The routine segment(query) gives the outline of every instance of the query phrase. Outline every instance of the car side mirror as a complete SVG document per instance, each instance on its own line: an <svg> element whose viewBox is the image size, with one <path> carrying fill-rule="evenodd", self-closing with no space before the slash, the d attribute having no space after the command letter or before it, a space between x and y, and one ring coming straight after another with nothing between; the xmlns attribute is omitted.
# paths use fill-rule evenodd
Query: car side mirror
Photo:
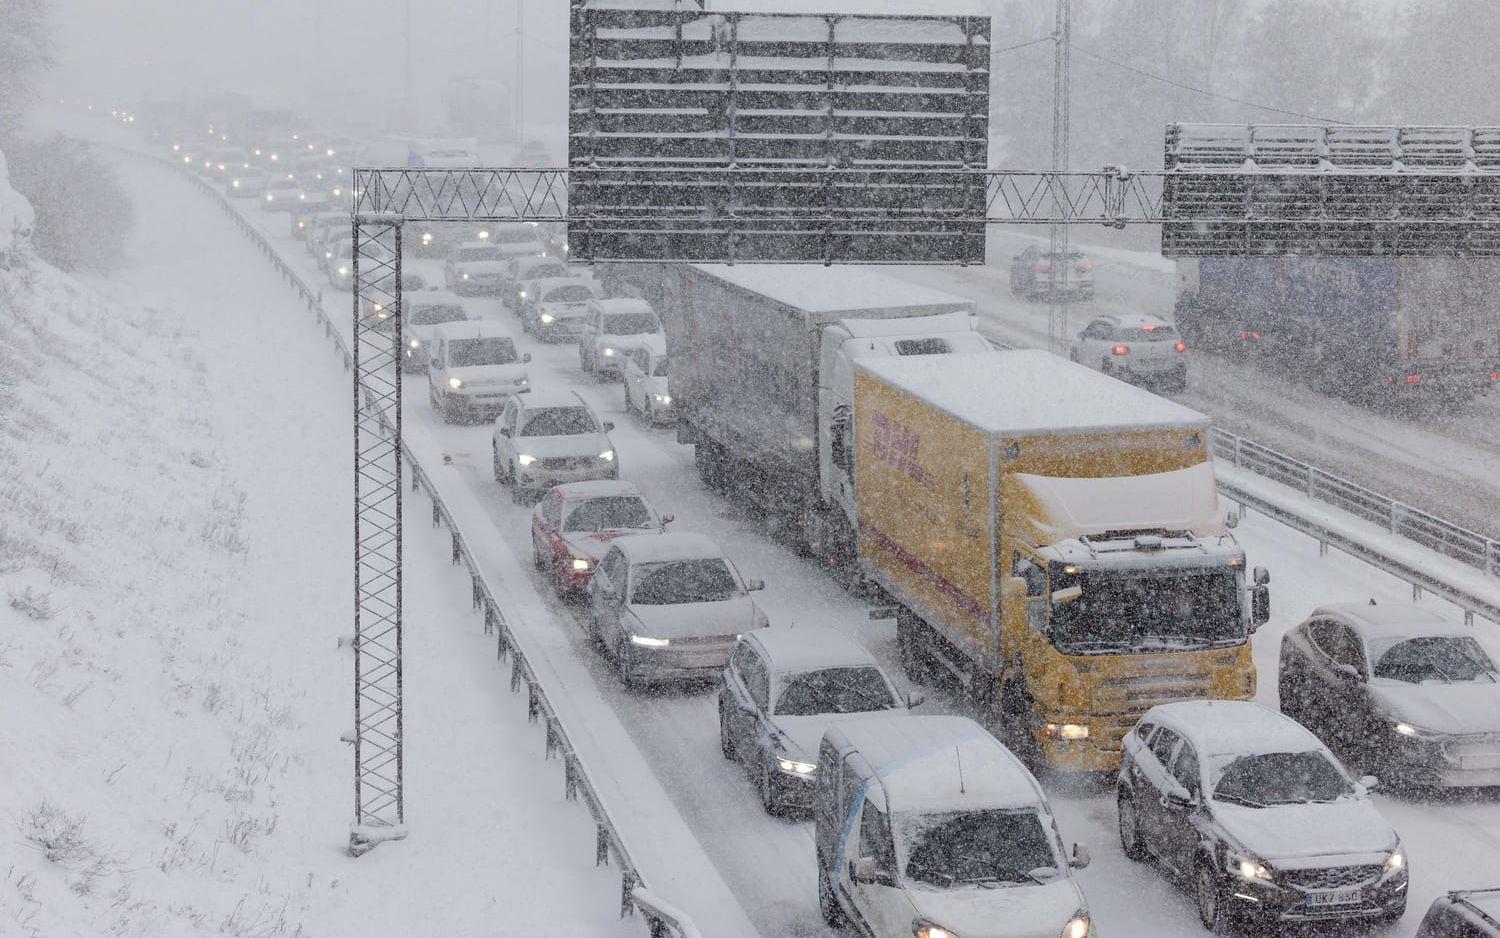
<svg viewBox="0 0 1500 938"><path fill-rule="evenodd" d="M850 878L855 884L893 885L890 875L880 868L877 860L872 857L862 857L850 862Z"/></svg>
<svg viewBox="0 0 1500 938"><path fill-rule="evenodd" d="M1253 571L1253 580L1255 585L1262 586L1268 585L1271 580L1269 572L1264 566L1256 566Z"/></svg>
<svg viewBox="0 0 1500 938"><path fill-rule="evenodd" d="M532 360L532 356L529 352L523 354L521 359L523 363L530 363Z"/></svg>
<svg viewBox="0 0 1500 938"><path fill-rule="evenodd" d="M1072 847L1072 853L1069 864L1072 869L1083 869L1089 866L1091 862L1091 855L1086 845L1082 843L1075 842Z"/></svg>
<svg viewBox="0 0 1500 938"><path fill-rule="evenodd" d="M913 709L925 703L926 699L926 695L920 691L912 691L907 694L906 701L908 709Z"/></svg>
<svg viewBox="0 0 1500 938"><path fill-rule="evenodd" d="M1379 784L1379 779L1373 775L1364 775L1358 781L1358 786L1364 793L1368 793L1376 789Z"/></svg>
<svg viewBox="0 0 1500 938"><path fill-rule="evenodd" d="M614 430L615 426L614 422L610 421L605 421L603 425L605 432L609 432Z"/></svg>
<svg viewBox="0 0 1500 938"><path fill-rule="evenodd" d="M669 525L675 520L675 516L670 514L664 514L660 516L660 521L663 526Z"/></svg>
<svg viewBox="0 0 1500 938"><path fill-rule="evenodd" d="M1163 804L1174 809L1187 809L1196 805L1197 799L1184 788L1178 786L1164 793L1162 797Z"/></svg>
<svg viewBox="0 0 1500 938"><path fill-rule="evenodd" d="M760 591L766 589L766 582L762 579L751 579L746 581L746 585L745 587L747 591Z"/></svg>
<svg viewBox="0 0 1500 938"><path fill-rule="evenodd" d="M1357 669L1346 663L1341 662L1335 664L1333 668L1334 673L1345 683L1354 684L1360 683L1361 677Z"/></svg>

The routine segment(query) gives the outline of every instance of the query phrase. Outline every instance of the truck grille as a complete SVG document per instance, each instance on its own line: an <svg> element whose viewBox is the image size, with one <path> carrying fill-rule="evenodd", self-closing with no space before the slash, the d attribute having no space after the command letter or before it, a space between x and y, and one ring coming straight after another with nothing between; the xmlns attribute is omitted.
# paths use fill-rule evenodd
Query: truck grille
<svg viewBox="0 0 1500 938"><path fill-rule="evenodd" d="M1291 870L1284 873L1285 880L1300 889L1326 889L1343 888L1366 884L1378 878L1383 870L1379 864L1359 866Z"/></svg>
<svg viewBox="0 0 1500 938"><path fill-rule="evenodd" d="M1093 711L1102 717L1094 743L1100 750L1119 751L1123 737L1146 711L1159 704L1185 700L1206 699L1212 697L1211 676L1205 672L1179 674L1143 675L1106 683L1096 686L1093 697Z"/></svg>

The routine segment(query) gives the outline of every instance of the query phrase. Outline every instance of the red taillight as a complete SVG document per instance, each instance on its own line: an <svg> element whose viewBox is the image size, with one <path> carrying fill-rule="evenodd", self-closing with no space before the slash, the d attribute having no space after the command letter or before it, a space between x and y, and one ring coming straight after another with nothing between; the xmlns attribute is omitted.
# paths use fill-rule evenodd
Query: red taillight
<svg viewBox="0 0 1500 938"><path fill-rule="evenodd" d="M1404 383L1408 385L1413 385L1420 384L1422 380L1421 374L1409 374L1405 376Z"/></svg>
<svg viewBox="0 0 1500 938"><path fill-rule="evenodd" d="M1129 347L1125 345L1115 345L1112 350L1113 355L1118 356L1124 356L1129 354Z"/></svg>
<svg viewBox="0 0 1500 938"><path fill-rule="evenodd" d="M1241 331L1239 335L1240 341L1257 341L1261 339L1261 334L1256 331Z"/></svg>
<svg viewBox="0 0 1500 938"><path fill-rule="evenodd" d="M1489 380L1494 381L1500 381L1500 372L1491 372L1489 375Z"/></svg>
<svg viewBox="0 0 1500 938"><path fill-rule="evenodd" d="M1184 342L1180 341L1174 345L1175 350L1180 353L1184 353L1187 347Z"/></svg>
<svg viewBox="0 0 1500 938"><path fill-rule="evenodd" d="M1048 262L1037 262L1032 265L1032 269L1037 272L1051 272L1051 264Z"/></svg>
<svg viewBox="0 0 1500 938"><path fill-rule="evenodd" d="M1077 272L1084 273L1091 272L1093 268L1092 262L1088 260L1084 260L1076 266Z"/></svg>

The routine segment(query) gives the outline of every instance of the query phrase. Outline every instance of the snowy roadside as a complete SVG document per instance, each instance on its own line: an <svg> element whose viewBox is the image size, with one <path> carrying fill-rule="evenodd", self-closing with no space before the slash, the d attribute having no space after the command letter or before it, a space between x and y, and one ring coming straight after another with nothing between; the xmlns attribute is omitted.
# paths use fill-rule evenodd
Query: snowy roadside
<svg viewBox="0 0 1500 938"><path fill-rule="evenodd" d="M165 199L151 168L121 168L141 211L128 271L86 285L35 262L0 271L0 485L7 510L0 519L0 810L0 935L385 935L431 933L639 935L640 922L618 920L618 877L593 865L593 826L586 813L563 800L560 765L542 760L544 741L509 688L469 606L467 577L446 565L444 535L425 526L417 503L408 524L409 683L431 688L409 715L409 842L356 861L342 854L350 808L350 755L336 740L349 722L349 663L334 638L349 629L348 383L278 280L221 216L192 195Z"/></svg>

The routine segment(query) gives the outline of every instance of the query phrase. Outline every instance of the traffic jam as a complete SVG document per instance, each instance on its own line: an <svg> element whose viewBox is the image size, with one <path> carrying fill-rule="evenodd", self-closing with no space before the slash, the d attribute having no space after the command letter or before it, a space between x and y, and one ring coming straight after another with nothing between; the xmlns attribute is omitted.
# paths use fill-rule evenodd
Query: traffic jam
<svg viewBox="0 0 1500 938"><path fill-rule="evenodd" d="M1212 933L1381 928L1407 916L1409 884L1429 874L1402 836L1403 823L1500 786L1500 670L1487 639L1439 607L1329 592L1267 645L1276 579L1218 492L1206 415L1153 392L1185 385L1187 347L1169 319L1101 313L1088 321L1067 355L998 347L979 331L973 303L887 274L839 267L573 264L565 227L531 223L438 223L407 231L400 358L408 409L443 430L509 506L491 507L565 628L576 626L629 707L690 709L756 802L789 833L804 894L828 927L883 938L1101 935L1081 871L1107 863L1142 865ZM248 144L210 127L149 128L155 154L208 181L323 278L328 309L349 309L354 281L351 167L383 160L351 138L274 126ZM760 576L767 552L809 568L891 639L868 640L820 620L817 596L800 616L780 614L799 600ZM1439 882L1419 935L1500 935L1500 892L1458 893ZM473 140L421 140L408 144L408 166L485 166ZM1078 800L1107 811L1118 845L1106 851L1066 837ZM1046 258L1034 251L1011 270L1011 291L1032 300ZM706 503L737 532L732 539L698 531ZM378 302L356 312L378 329L396 321ZM1095 268L1075 253L1081 291L1093 296Z"/></svg>

